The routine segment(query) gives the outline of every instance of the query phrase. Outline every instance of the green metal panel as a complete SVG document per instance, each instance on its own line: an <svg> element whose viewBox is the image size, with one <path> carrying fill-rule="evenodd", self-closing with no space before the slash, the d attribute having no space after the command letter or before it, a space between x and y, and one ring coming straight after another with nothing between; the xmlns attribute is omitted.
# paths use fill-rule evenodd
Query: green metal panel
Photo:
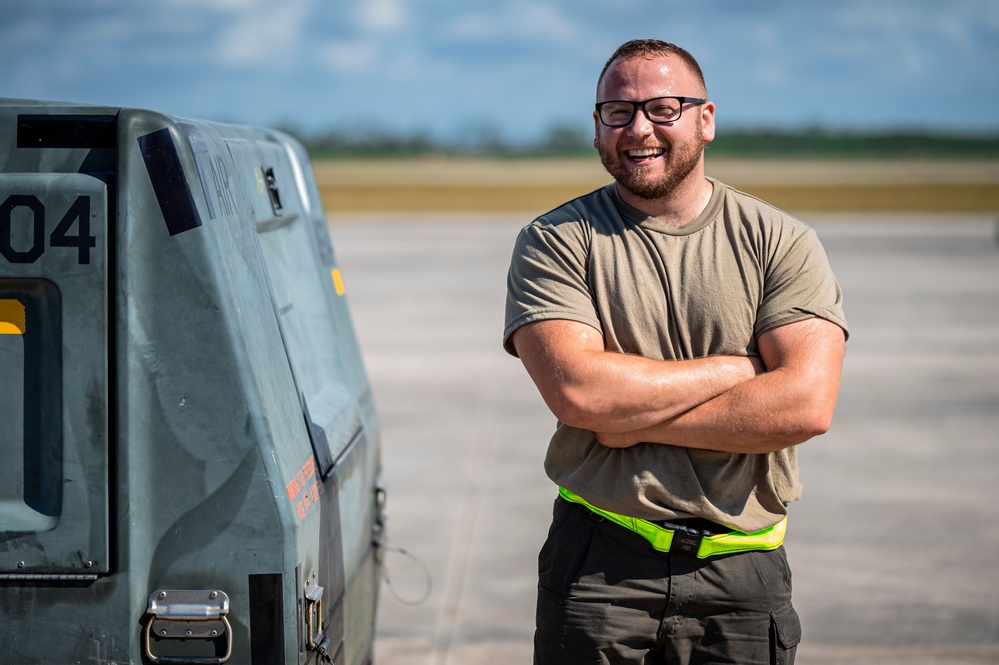
<svg viewBox="0 0 999 665"><path fill-rule="evenodd" d="M0 530L9 534L0 553L0 573L11 575L72 575L90 578L109 571L108 532L108 349L106 235L107 187L101 180L85 174L10 174L0 181L0 301L22 305L25 327L21 333L0 335L0 363L6 367L0 390L4 426L0 435L0 455L5 461L0 477ZM78 399L67 398L67 392L78 394Z"/></svg>
<svg viewBox="0 0 999 665"><path fill-rule="evenodd" d="M174 118L148 111L0 100L0 205L9 198L9 223L0 211L0 411L5 423L0 451L24 471L0 470L0 638L4 662L142 662L166 656L218 659L228 652L237 663L314 663L320 643L340 663L365 663L371 656L379 564L372 543L378 520L379 426L308 161L299 145L278 132ZM63 639L50 639L57 624Z"/></svg>

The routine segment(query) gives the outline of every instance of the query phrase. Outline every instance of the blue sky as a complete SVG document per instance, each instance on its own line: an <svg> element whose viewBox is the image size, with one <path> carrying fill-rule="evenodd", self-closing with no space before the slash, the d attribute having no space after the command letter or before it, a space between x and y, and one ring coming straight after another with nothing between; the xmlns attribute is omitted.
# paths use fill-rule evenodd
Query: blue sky
<svg viewBox="0 0 999 665"><path fill-rule="evenodd" d="M699 58L718 109L719 128L756 126L867 129L898 127L964 132L999 130L999 0L843 0L826 4L801 0L602 0L87 0L0 0L0 95L148 108L185 116L268 125L290 124L312 132L329 128L428 133L456 141L464 134L495 132L509 140L533 140L558 123L590 131L595 78L609 54L623 41L637 37L656 37L681 44Z"/></svg>

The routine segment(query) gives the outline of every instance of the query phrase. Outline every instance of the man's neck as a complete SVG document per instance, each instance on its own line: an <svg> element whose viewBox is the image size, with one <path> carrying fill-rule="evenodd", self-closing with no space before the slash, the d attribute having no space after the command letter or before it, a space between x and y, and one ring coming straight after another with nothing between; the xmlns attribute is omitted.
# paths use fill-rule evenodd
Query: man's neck
<svg viewBox="0 0 999 665"><path fill-rule="evenodd" d="M705 178L703 168L692 171L668 196L658 199L647 199L640 197L618 185L618 191L624 201L647 215L673 227L679 228L695 220L706 207L712 196L713 184Z"/></svg>

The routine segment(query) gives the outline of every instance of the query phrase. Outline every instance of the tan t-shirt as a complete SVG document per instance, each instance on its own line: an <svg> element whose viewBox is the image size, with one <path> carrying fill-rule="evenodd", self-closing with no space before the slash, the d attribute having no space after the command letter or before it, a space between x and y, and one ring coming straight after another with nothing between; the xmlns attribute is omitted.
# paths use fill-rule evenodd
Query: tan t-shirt
<svg viewBox="0 0 999 665"><path fill-rule="evenodd" d="M613 184L571 201L532 222L519 233L509 273L504 348L516 355L509 338L516 329L531 322L548 319L567 319L589 324L602 332L607 350L658 359L689 359L713 355L758 355L756 335L776 327L813 317L828 319L846 329L841 292L814 231L801 222L751 196L713 180L713 194L703 213L690 223L676 229L647 216L622 201ZM751 533L777 523L786 513L786 504L801 496L795 447L768 454L738 454L647 443L619 450L600 446L592 432L559 423L549 445L545 466L550 479L607 511L653 520L698 516Z"/></svg>

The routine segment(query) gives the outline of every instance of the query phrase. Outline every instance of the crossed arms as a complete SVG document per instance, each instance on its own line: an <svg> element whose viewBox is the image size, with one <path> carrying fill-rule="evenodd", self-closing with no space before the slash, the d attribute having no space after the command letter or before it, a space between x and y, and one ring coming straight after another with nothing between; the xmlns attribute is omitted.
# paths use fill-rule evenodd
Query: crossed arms
<svg viewBox="0 0 999 665"><path fill-rule="evenodd" d="M595 432L599 442L608 447L625 447L645 442L739 453L767 453L798 444L829 430L838 391L845 346L845 334L839 326L822 318L811 318L767 331L757 338L761 359L736 356L718 356L678 361L663 361L605 351L602 333L583 323L557 319L535 322L516 330L511 341L548 406L561 423Z"/></svg>

